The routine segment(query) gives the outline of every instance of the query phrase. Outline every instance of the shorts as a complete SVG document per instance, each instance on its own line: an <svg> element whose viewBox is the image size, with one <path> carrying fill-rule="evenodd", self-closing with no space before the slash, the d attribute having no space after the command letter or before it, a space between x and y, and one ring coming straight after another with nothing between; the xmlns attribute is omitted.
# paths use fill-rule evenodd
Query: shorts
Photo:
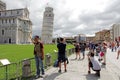
<svg viewBox="0 0 120 80"><path fill-rule="evenodd" d="M93 69L93 65L91 61L89 61L89 67L92 67Z"/></svg>
<svg viewBox="0 0 120 80"><path fill-rule="evenodd" d="M100 70L95 70L93 69L93 65L91 61L89 61L89 67L91 67L93 71L102 71Z"/></svg>
<svg viewBox="0 0 120 80"><path fill-rule="evenodd" d="M58 62L65 62L66 61L66 57L58 57Z"/></svg>

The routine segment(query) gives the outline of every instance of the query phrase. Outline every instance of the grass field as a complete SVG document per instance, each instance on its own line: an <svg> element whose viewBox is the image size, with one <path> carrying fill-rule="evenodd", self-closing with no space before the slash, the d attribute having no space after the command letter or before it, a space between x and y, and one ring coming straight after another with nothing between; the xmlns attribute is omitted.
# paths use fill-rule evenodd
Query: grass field
<svg viewBox="0 0 120 80"><path fill-rule="evenodd" d="M5 44L7 45L0 45L0 59L7 59L12 63L17 63L23 60L24 59L33 58L34 56L33 52L34 46L35 45L9 45ZM19 67L15 65L9 65L8 68L8 73L7 71L8 79L10 79L15 78L22 75L22 64L20 64ZM55 59L56 61L57 54L55 54L54 50L57 50L57 48L55 44L47 44L49 45L44 45L44 50L45 54L50 53L52 60L52 65L54 62ZM6 78L6 69L5 67L0 67L0 80L5 80ZM32 60L31 62L32 64L31 63L31 68L34 72L33 73L34 76L36 68L35 67L35 60ZM75 46L71 45L67 45L67 49L73 48ZM18 71L19 75L16 75L16 71L18 70L19 72ZM0 65L1 66L1 63Z"/></svg>
<svg viewBox="0 0 120 80"><path fill-rule="evenodd" d="M11 62L17 62L27 58L31 58L34 57L33 52L34 46L32 45L0 45L0 59L5 59L5 58L9 60ZM53 59L54 57L55 59L55 55L54 50L57 50L57 48L55 44L47 44L49 45L44 45L44 50L45 54L50 53ZM67 49L73 48L73 45L67 45Z"/></svg>

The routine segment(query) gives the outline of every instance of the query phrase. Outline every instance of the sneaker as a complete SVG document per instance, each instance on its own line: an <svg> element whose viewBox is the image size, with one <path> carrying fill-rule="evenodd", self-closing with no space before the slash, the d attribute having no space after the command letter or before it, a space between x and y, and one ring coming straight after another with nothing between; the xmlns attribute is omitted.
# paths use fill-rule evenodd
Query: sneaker
<svg viewBox="0 0 120 80"><path fill-rule="evenodd" d="M98 59L98 61L102 61L104 59Z"/></svg>
<svg viewBox="0 0 120 80"><path fill-rule="evenodd" d="M69 61L67 61L67 64L69 64Z"/></svg>
<svg viewBox="0 0 120 80"><path fill-rule="evenodd" d="M61 73L61 70L57 71L60 73Z"/></svg>
<svg viewBox="0 0 120 80"><path fill-rule="evenodd" d="M40 77L40 75L36 75L35 79L41 78Z"/></svg>
<svg viewBox="0 0 120 80"><path fill-rule="evenodd" d="M45 73L42 73L42 75L45 75Z"/></svg>
<svg viewBox="0 0 120 80"><path fill-rule="evenodd" d="M96 74L99 78L100 76L100 71L97 71Z"/></svg>
<svg viewBox="0 0 120 80"><path fill-rule="evenodd" d="M104 65L106 65L106 63L101 63Z"/></svg>
<svg viewBox="0 0 120 80"><path fill-rule="evenodd" d="M116 58L119 59L119 57Z"/></svg>
<svg viewBox="0 0 120 80"><path fill-rule="evenodd" d="M88 71L88 75L89 74L92 72Z"/></svg>
<svg viewBox="0 0 120 80"><path fill-rule="evenodd" d="M43 76L38 77L41 78L43 78Z"/></svg>
<svg viewBox="0 0 120 80"><path fill-rule="evenodd" d="M67 72L66 68L64 71Z"/></svg>

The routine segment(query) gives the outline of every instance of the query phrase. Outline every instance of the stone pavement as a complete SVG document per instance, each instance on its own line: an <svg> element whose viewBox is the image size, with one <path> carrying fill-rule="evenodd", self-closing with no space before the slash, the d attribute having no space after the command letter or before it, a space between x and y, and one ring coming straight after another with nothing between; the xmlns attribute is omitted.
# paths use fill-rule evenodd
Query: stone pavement
<svg viewBox="0 0 120 80"><path fill-rule="evenodd" d="M120 56L118 60L116 59L117 55L117 52L111 52L111 50L109 48L107 51L107 69L111 75L114 79L115 80L120 80Z"/></svg>
<svg viewBox="0 0 120 80"><path fill-rule="evenodd" d="M120 80L120 76L119 78L120 72L119 74L120 70L120 69L109 60L111 55L109 55L113 53L110 52L110 50L108 50L108 53L111 53L109 54L107 54L107 65L105 66L102 65L101 76L99 77L96 76L94 71L91 70L91 74L86 73L88 72L88 60L86 55L86 58L83 60L75 60L75 54L72 54L69 58L69 64L67 66L67 72L64 72L64 66L62 69L62 73L58 73L58 68L51 67L50 69L46 71L46 74L44 78L35 79L38 80Z"/></svg>

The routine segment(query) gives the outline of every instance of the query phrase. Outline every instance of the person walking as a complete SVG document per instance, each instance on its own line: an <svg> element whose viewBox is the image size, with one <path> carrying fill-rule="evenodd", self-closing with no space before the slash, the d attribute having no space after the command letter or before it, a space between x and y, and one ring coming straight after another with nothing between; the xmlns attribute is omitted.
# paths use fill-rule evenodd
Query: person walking
<svg viewBox="0 0 120 80"><path fill-rule="evenodd" d="M61 63L64 62L64 71L67 72L66 65L67 67L66 60L66 56L65 51L66 53L66 48L65 39L64 38L60 38L60 43L57 44L58 52L58 59L59 67L59 71L57 72L61 73Z"/></svg>
<svg viewBox="0 0 120 80"><path fill-rule="evenodd" d="M106 65L106 56L107 48L107 44L103 42L102 44L101 51L102 52L104 53L103 58L103 63L101 64Z"/></svg>
<svg viewBox="0 0 120 80"><path fill-rule="evenodd" d="M75 46L75 47L76 58L74 59L77 59L79 55L79 60L80 58L80 47L79 43L76 43Z"/></svg>
<svg viewBox="0 0 120 80"><path fill-rule="evenodd" d="M81 45L81 50L80 50L83 56L82 60L83 59L85 58L85 53L86 45L87 44L83 43Z"/></svg>
<svg viewBox="0 0 120 80"><path fill-rule="evenodd" d="M44 67L43 63L44 57L44 49L43 45L40 40L39 38L40 37L36 35L34 38L34 41L31 37L31 39L34 45L34 52L36 64L36 70L37 68L36 73L36 79L40 77L41 79L42 77L40 74L41 71L43 76L45 74L44 71Z"/></svg>
<svg viewBox="0 0 120 80"><path fill-rule="evenodd" d="M97 43L99 44L96 44L96 56L99 56L99 54L101 50L101 43Z"/></svg>
<svg viewBox="0 0 120 80"><path fill-rule="evenodd" d="M119 45L117 52L117 59L119 59L120 51L120 42Z"/></svg>
<svg viewBox="0 0 120 80"><path fill-rule="evenodd" d="M114 51L115 45L114 41L112 41L111 44L111 52L113 52Z"/></svg>

